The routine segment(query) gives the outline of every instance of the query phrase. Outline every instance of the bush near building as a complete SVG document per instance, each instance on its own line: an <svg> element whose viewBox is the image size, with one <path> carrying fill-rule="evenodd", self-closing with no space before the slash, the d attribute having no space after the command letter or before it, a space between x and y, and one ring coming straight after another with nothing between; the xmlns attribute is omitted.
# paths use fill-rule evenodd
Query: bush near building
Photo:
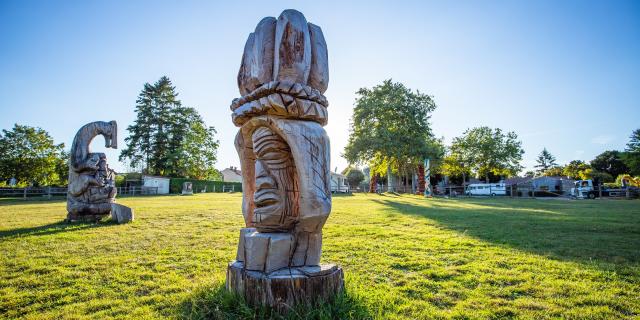
<svg viewBox="0 0 640 320"><path fill-rule="evenodd" d="M185 178L171 178L170 183L170 193L174 194L181 193L183 186L183 182L191 182L192 184L194 193L199 193L206 188L206 192L223 192L223 186L234 186L234 192L242 192L242 183L238 182L213 181L211 180L201 180Z"/></svg>

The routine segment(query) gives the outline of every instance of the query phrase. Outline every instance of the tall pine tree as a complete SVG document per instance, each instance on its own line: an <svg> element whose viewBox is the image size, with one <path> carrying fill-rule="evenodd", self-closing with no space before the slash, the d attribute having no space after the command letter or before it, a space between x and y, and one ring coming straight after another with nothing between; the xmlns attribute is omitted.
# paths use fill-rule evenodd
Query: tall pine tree
<svg viewBox="0 0 640 320"><path fill-rule="evenodd" d="M540 174L541 176L546 171L553 167L557 166L556 161L556 159L545 147L541 153L539 155L537 160L536 160L538 164L534 166L536 168L536 173Z"/></svg>
<svg viewBox="0 0 640 320"><path fill-rule="evenodd" d="M196 110L188 107L183 107L176 91L169 78L165 76L152 85L146 83L136 102L136 109L137 117L133 125L127 128L130 134L125 140L127 144L126 148L121 152L120 161L128 159L132 167L144 166L143 172L149 174L171 176L191 177L200 179L215 178L217 172L214 167L218 142L215 138L215 129L206 125Z"/></svg>

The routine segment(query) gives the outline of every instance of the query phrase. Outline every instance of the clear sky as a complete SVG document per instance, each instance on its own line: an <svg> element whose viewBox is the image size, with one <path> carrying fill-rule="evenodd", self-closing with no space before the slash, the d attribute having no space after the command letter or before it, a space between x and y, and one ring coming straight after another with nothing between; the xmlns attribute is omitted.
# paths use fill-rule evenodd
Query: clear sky
<svg viewBox="0 0 640 320"><path fill-rule="evenodd" d="M329 50L330 82L326 95L330 102L328 133L331 139L332 168L344 169L346 161L340 157L347 140L349 122L357 88L375 86L388 77L433 96L438 106L432 117L434 132L448 143L467 128L485 125L517 132L525 150L524 166L532 167L538 154L545 146L562 164L574 159L589 160L606 149L623 149L633 129L640 128L640 1L442 1L436 2L314 1L12 1L0 1L0 129L9 129L16 123L41 127L50 132L56 141L70 145L76 130L86 123L98 120L117 120L120 128L118 145L124 146L125 128L133 122L135 101L145 82L155 82L164 74L171 78L184 105L195 107L208 124L217 127L220 143L218 169L240 164L232 142L237 130L231 123L229 104L238 95L236 78L245 41L262 17L279 15L282 10L292 7L304 13L307 19L323 29ZM109 151L111 166L118 170L125 168L115 160L119 151ZM94 150L104 150L102 139L95 139Z"/></svg>

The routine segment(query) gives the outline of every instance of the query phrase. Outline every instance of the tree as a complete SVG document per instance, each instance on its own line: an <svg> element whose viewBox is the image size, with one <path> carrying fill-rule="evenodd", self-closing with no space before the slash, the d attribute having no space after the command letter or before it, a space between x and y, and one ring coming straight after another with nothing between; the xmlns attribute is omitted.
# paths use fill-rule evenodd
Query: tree
<svg viewBox="0 0 640 320"><path fill-rule="evenodd" d="M456 161L468 168L473 173L477 176L483 175L488 183L490 172L497 176L512 176L517 174L522 168L520 164L524 151L521 146L521 143L514 132L503 133L499 128L493 129L486 127L478 127L464 131L462 136L454 138L450 150L451 154L456 155Z"/></svg>
<svg viewBox="0 0 640 320"><path fill-rule="evenodd" d="M571 179L578 180L583 179L584 175L585 176L584 172L589 169L591 169L591 167L586 163L580 160L572 160L564 167L563 172L564 175Z"/></svg>
<svg viewBox="0 0 640 320"><path fill-rule="evenodd" d="M143 165L145 173L158 175L188 177L200 179L219 179L220 174L214 167L217 157L217 150L219 143L215 138L216 130L212 127L207 127L198 112L193 108L182 106L181 101L177 99L178 94L168 77L163 77L153 85L146 83L136 102L136 110L137 116L134 124L127 128L130 134L125 140L127 145L120 155L120 162L128 158L130 167L136 167Z"/></svg>
<svg viewBox="0 0 640 320"><path fill-rule="evenodd" d="M640 129L635 129L630 137L630 141L627 143L627 147L625 151L622 156L623 161L629 169L629 173L636 176L640 175Z"/></svg>
<svg viewBox="0 0 640 320"><path fill-rule="evenodd" d="M364 173L360 170L356 168L350 167L349 167L345 175L346 175L348 183L351 188L357 188L364 179Z"/></svg>
<svg viewBox="0 0 640 320"><path fill-rule="evenodd" d="M635 152L640 152L640 129L637 129L633 131L631 137L630 135L630 140L627 144L627 146L626 151Z"/></svg>
<svg viewBox="0 0 640 320"><path fill-rule="evenodd" d="M64 152L64 143L55 144L53 138L44 129L15 124L11 131L3 130L0 139L0 181L4 181L14 178L17 180L18 184L23 186L31 184L42 186L55 185L65 185L68 177L68 153Z"/></svg>
<svg viewBox="0 0 640 320"><path fill-rule="evenodd" d="M543 176L559 177L564 175L564 168L565 167L556 165L544 171Z"/></svg>
<svg viewBox="0 0 640 320"><path fill-rule="evenodd" d="M536 173L543 175L545 172L546 171L555 166L557 166L556 161L555 163L556 159L551 153L550 154L546 148L543 148L543 150L539 155L536 161L538 164L534 166L536 168Z"/></svg>
<svg viewBox="0 0 640 320"><path fill-rule="evenodd" d="M590 164L594 171L603 172L609 174L612 178L611 180L621 174L628 173L629 169L622 160L622 156L621 152L614 150L609 150L611 151L606 151L597 156L590 163Z"/></svg>
<svg viewBox="0 0 640 320"><path fill-rule="evenodd" d="M405 174L414 170L427 157L434 159L442 157L438 146L442 144L434 138L429 121L431 112L435 111L436 105L431 96L413 91L400 83L395 83L390 80L385 80L382 84L376 86L371 89L363 88L357 91L357 97L350 125L350 136L343 155L351 163L370 163L372 176L378 174L383 175L392 170L399 174Z"/></svg>
<svg viewBox="0 0 640 320"><path fill-rule="evenodd" d="M169 155L169 166L173 170L175 175L197 179L220 180L222 175L214 166L217 159L217 149L219 145L219 141L215 139L216 131L214 127L207 127L201 117L194 108L180 107L176 112L177 116L171 132L171 148L172 152Z"/></svg>

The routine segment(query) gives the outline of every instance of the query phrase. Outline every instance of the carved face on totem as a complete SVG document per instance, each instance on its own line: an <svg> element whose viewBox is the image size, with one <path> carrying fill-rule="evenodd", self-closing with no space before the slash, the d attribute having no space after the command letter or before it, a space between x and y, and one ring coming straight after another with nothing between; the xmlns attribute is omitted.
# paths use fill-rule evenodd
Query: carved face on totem
<svg viewBox="0 0 640 320"><path fill-rule="evenodd" d="M299 200L298 179L295 166L289 146L281 136L266 127L259 127L252 133L253 149L255 157L255 166L254 221L257 229L262 232L284 232L292 229L299 215Z"/></svg>

